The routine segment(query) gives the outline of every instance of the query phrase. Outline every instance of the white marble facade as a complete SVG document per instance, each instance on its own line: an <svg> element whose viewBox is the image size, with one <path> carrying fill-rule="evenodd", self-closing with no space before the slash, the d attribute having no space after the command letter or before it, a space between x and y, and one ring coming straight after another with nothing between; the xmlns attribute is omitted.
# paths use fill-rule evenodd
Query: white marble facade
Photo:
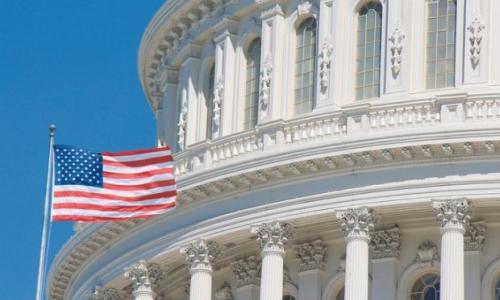
<svg viewBox="0 0 500 300"><path fill-rule="evenodd" d="M492 0L169 0L160 8L145 31L139 50L139 76L157 123L157 143L171 145L175 152L179 196L177 210L151 220L75 226L75 233L56 257L48 277L48 299L235 300L500 300L500 67L500 17L500 1Z"/></svg>

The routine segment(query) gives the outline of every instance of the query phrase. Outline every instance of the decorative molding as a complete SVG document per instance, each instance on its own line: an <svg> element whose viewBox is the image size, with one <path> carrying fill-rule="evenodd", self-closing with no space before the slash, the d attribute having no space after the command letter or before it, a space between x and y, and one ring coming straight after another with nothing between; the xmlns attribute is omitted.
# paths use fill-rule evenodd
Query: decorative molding
<svg viewBox="0 0 500 300"><path fill-rule="evenodd" d="M234 298L231 290L231 286L226 282L224 282L222 286L219 290L216 291L215 296L215 300L233 300Z"/></svg>
<svg viewBox="0 0 500 300"><path fill-rule="evenodd" d="M480 20L479 14L476 15L479 15L475 17L467 28L470 33L469 40L470 44L470 48L469 50L471 58L471 62L474 69L479 63L480 59L481 47L482 37L482 33L485 29L485 25Z"/></svg>
<svg viewBox="0 0 500 300"><path fill-rule="evenodd" d="M403 42L405 38L405 34L402 29L401 22L399 19L395 24L394 29L388 40L392 43L390 48L391 52L391 68L393 77L396 78L399 74L401 69L402 57L403 46Z"/></svg>
<svg viewBox="0 0 500 300"><path fill-rule="evenodd" d="M212 134L213 138L215 138L219 137L220 133L221 117L221 108L223 100L223 98L224 84L222 78L219 78L217 82L214 90L213 105L213 109L212 130Z"/></svg>
<svg viewBox="0 0 500 300"><path fill-rule="evenodd" d="M234 274L237 281L237 286L240 287L248 285L259 285L260 281L260 259L256 256L253 255L246 258L242 259L236 261L231 264L233 274Z"/></svg>
<svg viewBox="0 0 500 300"><path fill-rule="evenodd" d="M191 272L199 270L212 271L212 265L217 258L221 255L221 249L215 241L206 241L202 239L199 239L180 249L181 254L185 255L188 266Z"/></svg>
<svg viewBox="0 0 500 300"><path fill-rule="evenodd" d="M371 239L370 244L372 252L372 259L391 258L399 258L400 250L400 236L401 236L399 228L397 227L391 229L385 230L374 231L371 235Z"/></svg>
<svg viewBox="0 0 500 300"><path fill-rule="evenodd" d="M437 215L437 219L441 224L441 230L458 230L464 232L469 222L470 218L470 214L471 208L470 201L464 198L459 199L437 200L432 200L432 206Z"/></svg>
<svg viewBox="0 0 500 300"><path fill-rule="evenodd" d="M325 264L325 259L326 255L327 247L322 240L316 240L309 243L305 243L300 245L295 248L296 256L299 262L299 272L317 269L323 269Z"/></svg>
<svg viewBox="0 0 500 300"><path fill-rule="evenodd" d="M301 3L297 5L297 14L300 16L306 15L310 15L311 13L312 6L311 2L306 0L307 1L302 1Z"/></svg>
<svg viewBox="0 0 500 300"><path fill-rule="evenodd" d="M435 243L429 240L425 240L418 248L418 250L417 255L414 261L418 264L424 266L429 266L434 265L438 260L439 262L439 257Z"/></svg>
<svg viewBox="0 0 500 300"><path fill-rule="evenodd" d="M270 95L272 75L273 66L272 65L272 61L271 57L267 56L264 61L264 64L262 69L260 73L260 106L263 111L267 110L269 103L270 99Z"/></svg>
<svg viewBox="0 0 500 300"><path fill-rule="evenodd" d="M155 263L148 263L147 265L149 277L151 283L154 288L155 288L159 287L161 282L165 279L166 279L167 273L163 270L159 264Z"/></svg>
<svg viewBox="0 0 500 300"><path fill-rule="evenodd" d="M361 239L370 240L370 234L374 227L376 221L375 219L374 212L372 209L365 207L355 208L338 211L336 214L337 219L339 220L343 231L347 240L361 238Z"/></svg>
<svg viewBox="0 0 500 300"><path fill-rule="evenodd" d="M320 78L320 82L321 88L326 89L328 88L330 75L330 70L333 51L333 47L330 42L326 41L325 41L322 46L319 55Z"/></svg>
<svg viewBox="0 0 500 300"><path fill-rule="evenodd" d="M487 228L484 221L477 222L471 223L468 227L464 236L464 247L465 251L482 251L486 238L486 234Z"/></svg>
<svg viewBox="0 0 500 300"><path fill-rule="evenodd" d="M251 227L251 232L256 235L258 240L261 242L261 246L262 252L278 252L284 254L285 247L286 247L289 241L293 237L292 228L290 224L278 221L272 222L259 225Z"/></svg>
<svg viewBox="0 0 500 300"><path fill-rule="evenodd" d="M118 289L114 288L96 286L89 297L88 300L121 300L125 298L123 296Z"/></svg>
<svg viewBox="0 0 500 300"><path fill-rule="evenodd" d="M260 15L261 20L263 20L271 18L278 15L280 16L284 16L284 12L282 6L279 4L275 3L275 4L262 10L261 14ZM272 2L276 2L274 1L257 1L261 3Z"/></svg>
<svg viewBox="0 0 500 300"><path fill-rule="evenodd" d="M178 134L177 132L178 140L178 146L181 152L185 149L185 144L187 119L188 107L187 102L187 98L183 97L181 104L181 109L179 114L178 129Z"/></svg>
<svg viewBox="0 0 500 300"><path fill-rule="evenodd" d="M147 263L145 260L140 260L139 262L130 266L125 268L124 277L131 281L135 290L143 286L150 287L151 285Z"/></svg>

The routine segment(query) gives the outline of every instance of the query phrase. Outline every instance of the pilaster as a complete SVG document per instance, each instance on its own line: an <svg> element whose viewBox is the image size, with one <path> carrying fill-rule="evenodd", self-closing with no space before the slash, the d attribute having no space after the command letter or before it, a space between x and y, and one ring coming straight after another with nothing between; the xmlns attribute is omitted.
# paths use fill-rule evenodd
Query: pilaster
<svg viewBox="0 0 500 300"><path fill-rule="evenodd" d="M475 222L470 224L464 236L465 258L465 282L467 282L467 288L465 291L465 300L475 300L481 298L481 264L482 249L485 241L486 233L486 227L484 222Z"/></svg>
<svg viewBox="0 0 500 300"><path fill-rule="evenodd" d="M398 275L398 271L400 247L400 235L399 228L397 227L391 229L376 231L371 234L371 241L370 243L372 256L372 292L372 300L396 300L396 295Z"/></svg>
<svg viewBox="0 0 500 300"><path fill-rule="evenodd" d="M254 255L238 260L231 264L232 270L233 273L237 282L236 297L237 300L259 300L260 269L260 261L258 257Z"/></svg>
<svg viewBox="0 0 500 300"><path fill-rule="evenodd" d="M181 104L181 115L184 108L187 109L186 114L186 146L196 143L199 139L197 135L199 123L199 117L197 114L197 106L199 105L197 89L198 85L199 73L201 66L199 57L195 56L190 56L182 63L181 72L186 72L186 81L183 82L185 91L185 97L181 100L186 102Z"/></svg>
<svg viewBox="0 0 500 300"><path fill-rule="evenodd" d="M490 20L491 1L485 0L479 0L475 1L465 1L465 25L463 63L463 85L472 84L484 83L488 81L489 63L489 46L491 38L490 34L491 30L487 25L490 24Z"/></svg>
<svg viewBox="0 0 500 300"><path fill-rule="evenodd" d="M282 117L283 109L283 97L285 89L282 75L285 61L285 46L284 42L285 30L285 22L283 9L279 1L257 1L261 7L262 32L261 35L261 63L259 110L259 123L265 123Z"/></svg>
<svg viewBox="0 0 500 300"><path fill-rule="evenodd" d="M214 98L212 128L212 138L215 139L221 136L232 133L233 123L233 100L235 96L234 85L234 78L236 62L235 40L234 32L236 21L227 17L219 24L220 29L214 40L215 44L215 57Z"/></svg>
<svg viewBox="0 0 500 300"><path fill-rule="evenodd" d="M298 300L321 300L322 283L324 272L323 273L327 248L322 240L316 240L311 242L302 244L296 247L296 254L299 264L298 282L299 286L299 291Z"/></svg>

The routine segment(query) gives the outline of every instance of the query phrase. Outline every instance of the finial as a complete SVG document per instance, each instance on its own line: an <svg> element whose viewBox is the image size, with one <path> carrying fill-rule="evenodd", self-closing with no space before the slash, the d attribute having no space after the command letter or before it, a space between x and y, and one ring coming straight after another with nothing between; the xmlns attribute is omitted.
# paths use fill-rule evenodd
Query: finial
<svg viewBox="0 0 500 300"><path fill-rule="evenodd" d="M54 124L50 124L49 127L49 136L54 136L55 134L56 129L56 125Z"/></svg>

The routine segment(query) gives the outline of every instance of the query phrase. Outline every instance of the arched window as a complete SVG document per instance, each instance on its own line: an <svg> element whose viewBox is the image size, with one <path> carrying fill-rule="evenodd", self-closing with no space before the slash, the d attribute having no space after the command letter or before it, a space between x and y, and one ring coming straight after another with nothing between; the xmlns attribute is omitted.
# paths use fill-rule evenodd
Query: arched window
<svg viewBox="0 0 500 300"><path fill-rule="evenodd" d="M379 97L380 91L380 75L382 20L382 5L377 2L372 2L367 4L360 9L358 17L357 38L357 53L356 88L356 100L366 99L374 97Z"/></svg>
<svg viewBox="0 0 500 300"><path fill-rule="evenodd" d="M495 300L500 300L500 278L498 279L497 280L495 288Z"/></svg>
<svg viewBox="0 0 500 300"><path fill-rule="evenodd" d="M440 300L440 279L438 275L434 274L426 274L418 279L414 285L411 292L411 300Z"/></svg>
<svg viewBox="0 0 500 300"><path fill-rule="evenodd" d="M315 74L316 52L316 20L313 18L309 18L302 22L297 31L296 55L295 88L295 115L298 115L312 111L314 98Z"/></svg>
<svg viewBox="0 0 500 300"><path fill-rule="evenodd" d="M337 294L336 298L334 299L337 300L344 300L344 297L345 291L343 287Z"/></svg>
<svg viewBox="0 0 500 300"><path fill-rule="evenodd" d="M261 58L261 42L259 38L255 38L251 43L246 53L246 77L245 98L244 121L244 129L250 129L254 127L257 123L258 112L259 90L260 56Z"/></svg>
<svg viewBox="0 0 500 300"><path fill-rule="evenodd" d="M206 94L205 94L207 113L206 136L207 140L212 138L212 130L213 126L212 122L213 116L213 107L214 93L214 89L215 65L213 64L210 69L207 85L208 85L206 89L205 88Z"/></svg>
<svg viewBox="0 0 500 300"><path fill-rule="evenodd" d="M457 9L456 0L427 0L426 45L426 87L430 89L454 86L455 78L455 54L456 38L456 17Z"/></svg>

